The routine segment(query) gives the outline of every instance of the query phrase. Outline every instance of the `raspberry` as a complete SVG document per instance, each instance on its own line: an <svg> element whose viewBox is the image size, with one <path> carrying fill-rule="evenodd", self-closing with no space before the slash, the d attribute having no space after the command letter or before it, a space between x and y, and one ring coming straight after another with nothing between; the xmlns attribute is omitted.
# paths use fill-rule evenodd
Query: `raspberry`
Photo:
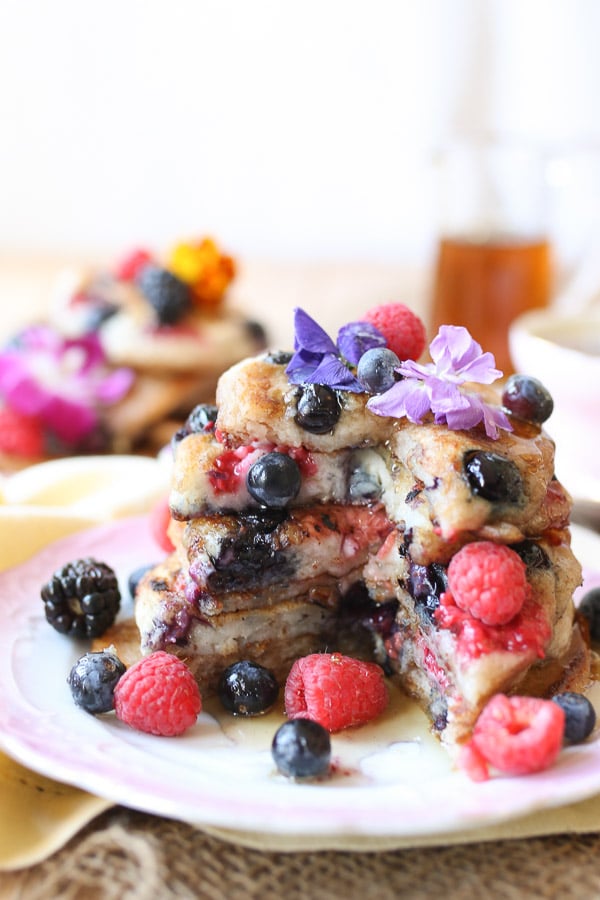
<svg viewBox="0 0 600 900"><path fill-rule="evenodd" d="M299 658L293 665L285 685L285 708L287 716L292 719L303 717L319 723L330 732L336 732L346 728L364 724L382 713L387 705L388 699L383 670L376 663L366 662L336 653L318 653Z"/></svg>
<svg viewBox="0 0 600 900"><path fill-rule="evenodd" d="M0 410L0 452L30 458L36 458L44 455L44 441L42 425L36 418L20 414L7 406Z"/></svg>
<svg viewBox="0 0 600 900"><path fill-rule="evenodd" d="M151 534L160 547L168 553L172 553L175 548L168 534L168 530L171 520L171 516L168 498L164 498L157 502L151 511L149 521Z"/></svg>
<svg viewBox="0 0 600 900"><path fill-rule="evenodd" d="M120 679L114 691L114 704L117 717L126 724L142 732L164 736L173 736L181 734L193 725L202 708L202 701L198 686L192 674L183 661L164 651L158 651L134 663Z"/></svg>
<svg viewBox="0 0 600 900"><path fill-rule="evenodd" d="M478 541L466 545L451 559L448 569L448 580L449 590L457 606L485 624L490 625L502 625L510 622L521 609L530 592L530 587L527 581L525 564L515 551L506 546L487 541Z"/></svg>
<svg viewBox="0 0 600 900"><path fill-rule="evenodd" d="M377 306L367 311L363 318L377 328L386 338L388 348L394 352L402 360L410 359L417 360L423 352L426 342L426 331L422 320L403 304L395 303Z"/></svg>
<svg viewBox="0 0 600 900"><path fill-rule="evenodd" d="M140 273L142 269L153 261L152 255L146 249L140 248L132 251L117 264L114 273L116 278L120 280L133 282Z"/></svg>
<svg viewBox="0 0 600 900"><path fill-rule="evenodd" d="M477 720L471 740L462 751L459 761L476 780L484 780L486 762L502 772L512 775L532 774L547 768L554 763L562 747L565 723L565 715L560 706L552 701L531 697L496 694L487 704Z"/></svg>

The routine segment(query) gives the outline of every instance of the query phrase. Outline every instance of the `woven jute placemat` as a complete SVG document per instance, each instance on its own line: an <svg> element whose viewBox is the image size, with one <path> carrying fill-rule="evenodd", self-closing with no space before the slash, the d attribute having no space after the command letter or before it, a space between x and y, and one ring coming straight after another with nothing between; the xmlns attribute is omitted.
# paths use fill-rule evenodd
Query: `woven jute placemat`
<svg viewBox="0 0 600 900"><path fill-rule="evenodd" d="M487 896L497 898L559 898L563 900L600 897L600 833L556 836L363 853L335 852L267 852L226 842L186 824L116 807L102 815L50 859L34 867L0 876L0 897L4 900L159 900L171 898L209 898L213 900L281 900L327 900L331 898L393 900L404 897L455 900Z"/></svg>

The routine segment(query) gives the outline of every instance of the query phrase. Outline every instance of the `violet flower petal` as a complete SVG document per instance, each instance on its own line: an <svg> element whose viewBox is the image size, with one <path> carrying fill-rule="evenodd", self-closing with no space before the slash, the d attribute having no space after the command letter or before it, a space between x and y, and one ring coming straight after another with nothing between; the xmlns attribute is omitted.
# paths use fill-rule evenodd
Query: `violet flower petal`
<svg viewBox="0 0 600 900"><path fill-rule="evenodd" d="M331 339L318 323L303 310L297 307L294 311L295 345L296 350L302 349L307 350L313 353L337 353L337 348Z"/></svg>
<svg viewBox="0 0 600 900"><path fill-rule="evenodd" d="M314 383L328 386L333 389L347 390L351 392L360 393L364 392L364 388L347 367L335 354L325 354L318 366L307 380L308 383Z"/></svg>
<svg viewBox="0 0 600 900"><path fill-rule="evenodd" d="M430 411L430 396L428 388L424 382L407 379L404 379L395 383L389 390L384 393L370 398L367 403L367 408L376 415L400 418L405 417L414 423L420 423L425 415Z"/></svg>
<svg viewBox="0 0 600 900"><path fill-rule="evenodd" d="M352 365L356 366L364 353L370 349L387 346L386 338L376 327L367 322L358 321L347 324L341 327L337 336L337 346L343 357Z"/></svg>
<svg viewBox="0 0 600 900"><path fill-rule="evenodd" d="M305 349L301 349L296 351L287 366L285 371L291 383L296 384L303 384L310 378L322 359L322 354L318 353L313 353Z"/></svg>
<svg viewBox="0 0 600 900"><path fill-rule="evenodd" d="M441 327L430 345L430 352L438 375L462 383L466 381L475 381L481 383L490 384L502 375L501 371L496 369L493 354L488 352L483 353L481 347L471 336L467 329L461 326L452 326L446 325Z"/></svg>

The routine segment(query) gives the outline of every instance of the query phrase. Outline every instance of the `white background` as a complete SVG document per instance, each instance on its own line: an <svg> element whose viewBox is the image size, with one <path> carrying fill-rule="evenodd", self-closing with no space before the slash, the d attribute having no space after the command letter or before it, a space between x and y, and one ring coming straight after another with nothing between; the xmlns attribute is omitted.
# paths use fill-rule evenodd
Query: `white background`
<svg viewBox="0 0 600 900"><path fill-rule="evenodd" d="M494 130L571 159L574 149L595 172L600 133L600 2L591 0L265 0L0 0L0 251L116 252L142 242L159 249L177 238L213 233L235 254L268 259L426 260L436 229L435 153L448 136L458 131ZM588 228L600 206L590 182L563 201L562 230ZM565 168L554 168L564 183Z"/></svg>

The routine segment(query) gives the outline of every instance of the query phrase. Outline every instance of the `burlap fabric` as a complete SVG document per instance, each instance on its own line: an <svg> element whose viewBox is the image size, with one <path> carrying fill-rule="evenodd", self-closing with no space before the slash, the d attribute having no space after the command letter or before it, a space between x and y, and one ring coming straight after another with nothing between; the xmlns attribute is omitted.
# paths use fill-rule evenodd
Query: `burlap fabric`
<svg viewBox="0 0 600 900"><path fill-rule="evenodd" d="M253 899L324 900L331 898L393 900L404 897L455 900L486 896L496 898L600 898L600 834L556 835L550 837L399 850L373 853L321 852L298 853L264 852L227 843L185 824L117 808L102 815L53 857L36 867L0 876L0 897L7 900L53 900L161 900L165 898L210 898L214 900L245 900Z"/></svg>

